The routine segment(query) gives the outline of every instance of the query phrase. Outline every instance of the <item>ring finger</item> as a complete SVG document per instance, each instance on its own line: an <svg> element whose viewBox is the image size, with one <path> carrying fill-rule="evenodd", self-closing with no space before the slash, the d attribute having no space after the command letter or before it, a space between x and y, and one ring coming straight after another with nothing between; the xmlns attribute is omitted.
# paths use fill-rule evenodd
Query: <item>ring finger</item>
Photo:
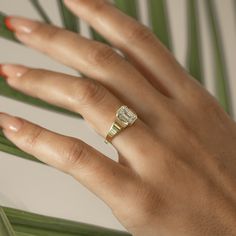
<svg viewBox="0 0 236 236"><path fill-rule="evenodd" d="M99 83L91 79L86 79L44 70L30 69L25 67L13 65L3 65L2 68L3 72L7 75L7 81L10 86L27 94L41 99L48 102L65 108L80 113L99 134L105 137L107 132L115 118L115 114L118 108L122 106L122 102L118 99ZM155 146L162 146L156 142L156 138L150 129L139 118L134 125L123 131L113 140L114 147L116 147L120 154L131 161L142 158L144 152L148 153ZM127 148L127 143L129 144L129 148Z"/></svg>

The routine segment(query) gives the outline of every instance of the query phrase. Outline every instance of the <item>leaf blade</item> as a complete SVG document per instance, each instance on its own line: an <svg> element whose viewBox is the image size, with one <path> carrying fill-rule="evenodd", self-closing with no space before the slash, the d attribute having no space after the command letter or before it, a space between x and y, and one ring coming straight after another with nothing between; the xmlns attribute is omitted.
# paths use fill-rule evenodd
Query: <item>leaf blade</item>
<svg viewBox="0 0 236 236"><path fill-rule="evenodd" d="M198 9L196 0L188 0L187 3L187 9L188 29L188 39L187 60L187 67L191 75L201 83L204 84L203 67L202 63L203 59L202 54L201 40L199 36L200 34L200 25L198 19Z"/></svg>
<svg viewBox="0 0 236 236"><path fill-rule="evenodd" d="M149 0L148 2L148 6L150 18L150 22L152 27L152 29L155 34L166 47L170 50L172 50L172 44L171 40L170 27L168 18L168 14L167 10L166 3L164 0Z"/></svg>
<svg viewBox="0 0 236 236"><path fill-rule="evenodd" d="M11 223L17 232L27 233L37 235L46 235L44 233L48 231L50 236L53 235L52 233L61 233L58 235L63 235L63 233L67 236L71 235L75 236L88 236L92 235L101 236L131 236L127 233L122 231L115 230L93 225L78 222L46 216L41 215L11 208L4 207L4 210Z"/></svg>
<svg viewBox="0 0 236 236"><path fill-rule="evenodd" d="M211 36L213 49L214 53L214 66L215 78L215 82L217 97L220 103L226 112L230 115L232 115L232 108L230 92L228 81L229 81L224 55L223 44L222 40L216 11L215 6L212 0L207 0L209 1L203 1L205 2L205 6L208 18L208 22L210 29Z"/></svg>
<svg viewBox="0 0 236 236"><path fill-rule="evenodd" d="M44 21L49 24L52 24L52 22L48 15L46 13L41 5L38 0L30 0L30 2L35 9Z"/></svg>

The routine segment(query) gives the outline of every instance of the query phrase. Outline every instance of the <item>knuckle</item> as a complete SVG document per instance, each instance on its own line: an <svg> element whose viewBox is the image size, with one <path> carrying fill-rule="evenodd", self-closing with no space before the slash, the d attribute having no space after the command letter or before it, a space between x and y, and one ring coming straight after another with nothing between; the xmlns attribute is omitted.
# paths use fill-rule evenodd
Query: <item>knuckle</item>
<svg viewBox="0 0 236 236"><path fill-rule="evenodd" d="M177 112L173 112L171 115L172 117L172 121L175 128L180 128L182 130L185 128L187 128L187 123L185 119Z"/></svg>
<svg viewBox="0 0 236 236"><path fill-rule="evenodd" d="M61 39L62 30L60 28L53 26L48 26L47 24L43 24L41 23L33 30L33 34L35 34L43 37L43 39L52 42L50 41L55 41L57 39Z"/></svg>
<svg viewBox="0 0 236 236"><path fill-rule="evenodd" d="M95 1L90 1L91 3L90 7L91 7L94 12L100 12L107 6L108 2L104 0L99 0Z"/></svg>
<svg viewBox="0 0 236 236"><path fill-rule="evenodd" d="M92 64L96 66L100 66L109 65L112 63L117 62L118 58L119 58L115 51L108 46L99 43L95 43L96 45L88 54L88 61Z"/></svg>
<svg viewBox="0 0 236 236"><path fill-rule="evenodd" d="M215 117L221 116L225 114L223 109L213 95L211 95L208 91L204 90L201 90L195 98L193 102L197 110L204 111L204 115L205 113L208 117L209 116L213 115Z"/></svg>
<svg viewBox="0 0 236 236"><path fill-rule="evenodd" d="M138 42L150 42L155 38L154 35L150 29L144 25L136 23L134 23L130 28L129 32L126 37L127 43L133 43L131 44Z"/></svg>
<svg viewBox="0 0 236 236"><path fill-rule="evenodd" d="M30 148L33 148L36 144L37 146L38 139L39 141L42 135L45 131L40 127L34 127L26 138L25 141L25 145Z"/></svg>
<svg viewBox="0 0 236 236"><path fill-rule="evenodd" d="M71 145L69 146L68 151L65 157L65 163L67 167L68 170L70 170L76 167L76 168L80 168L82 167L84 162L87 158L87 154L86 150L85 145L83 142L73 141Z"/></svg>
<svg viewBox="0 0 236 236"><path fill-rule="evenodd" d="M82 82L82 87L81 85L81 81L75 85L75 91L72 96L75 101L76 105L84 107L93 105L93 104L97 105L104 100L104 99L106 95L106 91L104 87L96 81L91 79L84 79Z"/></svg>

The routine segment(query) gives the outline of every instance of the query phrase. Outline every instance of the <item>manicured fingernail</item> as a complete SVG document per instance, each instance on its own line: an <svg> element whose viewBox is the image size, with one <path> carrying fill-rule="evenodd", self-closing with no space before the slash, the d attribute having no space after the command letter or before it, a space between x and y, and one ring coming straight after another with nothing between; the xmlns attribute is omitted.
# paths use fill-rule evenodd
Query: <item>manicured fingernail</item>
<svg viewBox="0 0 236 236"><path fill-rule="evenodd" d="M7 77L7 76L4 72L2 67L4 66L0 64L0 76L4 78L5 80Z"/></svg>
<svg viewBox="0 0 236 236"><path fill-rule="evenodd" d="M21 17L12 17L10 16L5 18L5 23L8 29L15 32L27 34L31 33L38 24L38 22Z"/></svg>
<svg viewBox="0 0 236 236"><path fill-rule="evenodd" d="M0 125L4 130L12 132L18 132L21 128L23 124L23 121L20 119L9 115L4 113L0 113Z"/></svg>
<svg viewBox="0 0 236 236"><path fill-rule="evenodd" d="M28 70L28 68L20 65L4 64L2 66L1 64L1 68L0 66L2 72L5 76L5 77L9 78L13 77L11 78L19 78L23 76Z"/></svg>
<svg viewBox="0 0 236 236"><path fill-rule="evenodd" d="M10 17L6 17L4 21L4 22L6 26L10 31L14 31L14 29L11 23L11 19L10 21L11 18Z"/></svg>

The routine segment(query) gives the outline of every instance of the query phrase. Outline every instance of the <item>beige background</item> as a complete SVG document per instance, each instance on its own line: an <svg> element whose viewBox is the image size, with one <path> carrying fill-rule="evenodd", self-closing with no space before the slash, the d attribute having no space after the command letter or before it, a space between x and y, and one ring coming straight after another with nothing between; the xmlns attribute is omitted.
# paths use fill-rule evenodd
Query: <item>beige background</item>
<svg viewBox="0 0 236 236"><path fill-rule="evenodd" d="M119 229L124 229L112 215L111 212L106 205L89 192L78 183L70 177L52 168L34 163L22 160L4 153L0 153L0 204L53 216L61 217ZM83 121L27 105L2 97L0 97L0 105L1 111L26 118L38 124L60 133L80 138L98 149L113 158L116 158L116 152L110 147L105 145L102 139L91 130ZM220 23L223 33L223 38L226 48L226 57L229 70L231 89L234 101L234 109L236 112L236 97L235 88L236 84L235 80L236 68L235 64L236 56L236 49L235 45L236 39L236 19L233 13L233 1L229 0L215 0L217 4L217 8L221 19ZM30 66L49 68L55 70L70 73L75 73L74 71L32 50L16 44L0 39L0 62L10 62L23 63ZM175 53L179 61L183 64L186 52L185 4L185 0L167 0L168 6L170 12ZM201 11L200 20L203 27L202 31L202 39L204 43L204 57L205 72L207 79L207 86L210 92L214 92L210 47L209 35L209 31L205 23L205 15L203 9L203 0L198 0ZM10 14L27 15L28 17L37 18L37 15L27 0L0 0L0 11ZM60 24L58 12L54 1L41 0L56 23ZM142 9L141 16L144 23L148 24L145 5L146 0L140 0L140 5ZM84 33L86 34L86 25L83 24Z"/></svg>

